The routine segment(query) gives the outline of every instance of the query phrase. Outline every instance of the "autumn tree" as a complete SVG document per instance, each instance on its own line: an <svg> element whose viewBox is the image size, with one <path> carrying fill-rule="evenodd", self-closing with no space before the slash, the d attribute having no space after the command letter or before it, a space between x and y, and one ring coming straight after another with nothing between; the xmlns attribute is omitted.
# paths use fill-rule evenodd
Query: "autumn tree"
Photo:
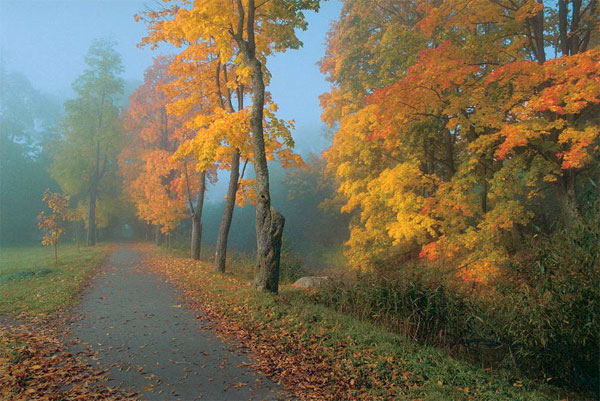
<svg viewBox="0 0 600 401"><path fill-rule="evenodd" d="M197 135L182 145L176 154L176 158L184 158L193 157L196 162L196 170L213 166L230 171L226 203L217 239L215 258L215 270L223 273L225 269L227 242L238 191L240 187L240 158L244 150L246 162L250 156L246 138L248 129L245 125L244 96L245 86L234 74L234 67L232 63L220 59L218 52L212 43L201 42L187 46L172 62L169 70L177 79L164 86L164 91L172 99L168 109L177 115L190 115L187 127L196 131Z"/></svg>
<svg viewBox="0 0 600 401"><path fill-rule="evenodd" d="M318 10L319 1L291 1L287 0L256 4L254 0L248 0L246 4L239 0L229 16L228 25L220 27L219 31L228 32L239 48L245 66L251 68L253 104L251 118L252 137L254 148L254 166L257 182L256 225L257 241L257 260L255 284L256 289L278 293L280 255L284 221L284 217L271 206L270 198L268 166L265 152L263 118L265 98L265 81L263 68L268 55L273 51L299 47L301 43L295 35L294 29L299 27L305 29L306 24L302 10ZM257 29L259 36L257 41L256 34Z"/></svg>
<svg viewBox="0 0 600 401"><path fill-rule="evenodd" d="M225 269L227 242L235 205L242 205L248 200L254 201L252 186L256 181L243 178L246 165L253 155L250 133L250 114L244 106L244 96L249 87L242 77L234 75L235 65L233 60L222 60L211 43L199 43L195 45L190 45L180 53L170 67L170 71L179 78L165 87L165 91L173 100L167 109L179 115L190 115L186 126L198 132L195 136L181 145L175 154L176 158L193 157L196 162L196 170L211 166L230 171L228 190L226 197L226 202L218 232L215 257L215 270L223 273ZM276 105L270 102L264 114L265 134L265 148L268 161L276 156L284 167L303 165L301 158L292 152L291 124L275 117ZM244 162L240 176L240 160L243 156ZM195 106L196 112L190 111Z"/></svg>
<svg viewBox="0 0 600 401"><path fill-rule="evenodd" d="M218 51L219 59L228 60L235 56L236 66L236 75L250 81L253 98L253 103L250 115L250 128L252 132L253 162L257 181L256 222L257 246L256 289L277 292L281 239L284 221L283 217L271 207L264 125L265 85L265 58L274 51L284 50L291 47L297 47L301 44L295 35L294 28L306 28L302 11L308 9L318 9L318 1L273 1L258 5L252 0L244 1L240 0L236 2L194 2L190 8L174 6L163 11L146 13L146 17L151 20L149 27L151 33L147 42L169 40L177 44L185 43L212 42Z"/></svg>
<svg viewBox="0 0 600 401"><path fill-rule="evenodd" d="M598 83L597 50L586 50L597 31L597 9L595 2L549 5L537 1L503 2L450 0L414 3L392 0L378 3L372 8L382 11L362 20L369 2L354 0L345 2L341 20L331 31L328 52L321 67L333 84L332 91L322 97L325 121L340 125L328 154L329 168L336 173L340 191L347 199L344 211L357 210L361 216L350 232L349 255L354 265L367 268L398 258L419 254L430 259L444 258L465 278L484 280L495 272L543 222L554 219L545 204L556 200L565 227L578 221L575 176L588 176L598 161ZM547 44L555 44L557 58L548 59ZM395 65L390 59L389 46L395 46L398 59ZM355 49L343 45L354 38L361 39Z"/></svg>
<svg viewBox="0 0 600 401"><path fill-rule="evenodd" d="M43 195L42 199L50 211L49 215L42 210L38 216L38 227L46 232L43 237L42 241L42 245L50 245L54 246L55 263L58 264L58 247L59 239L65 231L66 222L74 217L74 213L69 209L70 203L69 197L59 193L54 193L47 189Z"/></svg>
<svg viewBox="0 0 600 401"><path fill-rule="evenodd" d="M107 190L106 186L113 182L106 177L115 174L116 158L119 150L121 134L120 110L117 101L123 90L123 80L117 76L123 71L120 55L114 49L116 43L106 40L96 40L92 44L85 58L87 68L72 84L77 97L65 103L65 116L61 125L61 136L55 145L53 164L51 168L52 176L66 193L87 198L87 245L95 245L96 239L97 202Z"/></svg>
<svg viewBox="0 0 600 401"><path fill-rule="evenodd" d="M154 64L146 70L144 83L130 96L130 104L125 117L126 143L119 157L121 172L125 182L125 190L128 197L134 204L139 217L158 228L164 234L170 233L187 214L187 204L192 215L191 256L195 259L199 259L201 239L201 217L206 181L206 169L197 174L194 169L188 169L189 160L175 161L171 158L181 142L193 135L192 131L184 127L185 116L177 116L167 112L168 99L161 88L174 78L166 71L173 59L172 55L155 57ZM194 197L197 203L194 207Z"/></svg>
<svg viewBox="0 0 600 401"><path fill-rule="evenodd" d="M407 153L409 142L384 144L383 139L372 135L377 122L376 114L377 106L369 103L368 94L397 82L416 59L418 53L426 44L426 38L415 27L420 14L414 2L393 0L377 2L365 0L354 0L344 2L339 21L334 24L329 34L329 44L324 58L321 62L321 69L332 84L331 92L321 95L321 103L324 110L322 117L331 127L337 127L333 140L333 146L325 153L330 171L336 176L339 194L347 200L342 210L346 212L359 212L351 227L348 255L352 264L357 267L368 268L388 258L406 257L411 251L414 235L410 235L403 241L394 241L388 224L397 222L396 227L415 227L414 223L403 220L408 216L418 216L418 198L411 198L410 191L419 177L411 165L404 165L403 155ZM412 141L412 150L420 148L416 141ZM416 133L411 138L421 140ZM421 150L427 142L422 140ZM426 188L415 188L421 192Z"/></svg>

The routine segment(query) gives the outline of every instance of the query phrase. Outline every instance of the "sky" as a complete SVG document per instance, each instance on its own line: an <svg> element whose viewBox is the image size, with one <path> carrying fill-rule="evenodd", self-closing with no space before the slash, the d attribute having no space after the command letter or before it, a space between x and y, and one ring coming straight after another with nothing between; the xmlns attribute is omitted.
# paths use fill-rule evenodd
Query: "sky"
<svg viewBox="0 0 600 401"><path fill-rule="evenodd" d="M128 81L143 81L143 71L151 64L153 56L177 50L165 45L157 50L139 49L136 45L145 34L145 24L134 22L133 15L152 5L155 0L74 0L70 1L38 0L0 0L0 60L6 70L20 72L30 80L34 88L56 96L62 100L72 96L71 84L85 67L83 58L91 42L97 38L110 38L118 41L117 51L121 54L125 70L123 78ZM294 119L296 127L294 138L299 152L319 152L328 145L322 134L325 125L319 120L321 112L318 96L327 91L329 86L316 64L325 53L325 38L331 23L339 14L341 5L337 0L323 2L320 13L307 13L308 31L299 31L299 37L305 43L303 48L274 55L266 63L273 76L269 89L280 108L278 116L286 120Z"/></svg>

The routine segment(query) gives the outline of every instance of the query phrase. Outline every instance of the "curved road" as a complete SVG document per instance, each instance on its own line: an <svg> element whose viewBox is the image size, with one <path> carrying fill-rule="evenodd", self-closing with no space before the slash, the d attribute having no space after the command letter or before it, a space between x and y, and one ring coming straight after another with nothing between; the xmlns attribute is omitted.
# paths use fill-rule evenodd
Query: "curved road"
<svg viewBox="0 0 600 401"><path fill-rule="evenodd" d="M125 247L118 249L111 254L99 273L85 291L80 304L76 309L72 332L74 339L73 351L84 353L93 363L108 371L112 382L108 384L139 393L142 400L211 400L284 400L289 398L281 388L266 378L255 373L247 364L251 362L248 358L230 349L207 328L198 312L187 309L182 303L182 294L173 286L143 268L138 252Z"/></svg>

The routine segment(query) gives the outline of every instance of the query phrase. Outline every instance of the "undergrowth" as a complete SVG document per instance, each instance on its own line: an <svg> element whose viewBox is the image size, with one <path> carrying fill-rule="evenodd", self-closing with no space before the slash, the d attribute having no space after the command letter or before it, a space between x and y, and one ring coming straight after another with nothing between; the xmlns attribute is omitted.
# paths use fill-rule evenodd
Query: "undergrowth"
<svg viewBox="0 0 600 401"><path fill-rule="evenodd" d="M282 284L290 283L305 274L331 275L334 279L331 284L297 296L305 303L322 305L341 313L378 326L424 345L434 346L455 357L485 369L503 369L540 382L550 383L592 397L599 397L598 388L600 313L600 271L598 266L600 242L600 218L588 217L586 225L570 231L558 231L550 236L539 234L523 247L524 251L514 257L502 276L487 286L465 282L446 272L443 266L413 262L381 267L373 272L360 273L344 270L311 272L294 253L287 249L282 253L281 268ZM227 272L244 281L253 280L254 255L231 251L228 258ZM204 260L212 260L213 250L209 249L204 255Z"/></svg>
<svg viewBox="0 0 600 401"><path fill-rule="evenodd" d="M155 253L146 258L146 263L155 267L156 271L167 275L185 289L193 305L207 312L208 316L219 321L215 327L228 335L233 336L253 350L259 361L259 368L298 393L304 399L366 399L436 400L574 400L578 399L542 382L524 379L519 372L506 369L483 368L451 357L443 350L422 344L316 302L302 290L283 284L279 297L256 292L242 271L222 275L212 272L211 264Z"/></svg>

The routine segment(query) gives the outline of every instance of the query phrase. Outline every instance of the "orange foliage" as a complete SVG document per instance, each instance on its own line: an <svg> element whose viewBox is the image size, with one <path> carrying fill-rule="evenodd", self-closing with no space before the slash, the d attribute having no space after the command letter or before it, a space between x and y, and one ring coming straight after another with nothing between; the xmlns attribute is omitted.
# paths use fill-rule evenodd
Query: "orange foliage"
<svg viewBox="0 0 600 401"><path fill-rule="evenodd" d="M198 170L213 168L229 169L232 154L237 151L245 161L252 161L254 157L250 124L250 108L244 105L244 97L251 89L250 69L243 61L236 42L231 36L228 21L237 21L236 4L216 2L196 3L190 8L181 8L173 2L171 8L159 13L152 12L144 13L143 18L148 24L149 33L139 45L157 46L161 42L167 42L183 49L170 64L169 73L175 78L161 86L165 94L170 100L166 110L177 116L187 116L185 126L197 134L181 142L173 156L174 161L192 157ZM263 120L267 161L278 159L284 167L304 166L302 159L291 151L294 145L291 133L294 121L285 121L276 117L277 106L267 92ZM283 35L293 35L293 30L265 21L256 40L259 53L270 54L281 40L286 41ZM241 181L236 199L238 205L243 204L254 192L247 189L254 181ZM262 12L284 12L277 1L262 5ZM198 25L198 18L204 22ZM261 18L269 19L261 13Z"/></svg>
<svg viewBox="0 0 600 401"><path fill-rule="evenodd" d="M51 211L48 215L42 210L38 216L38 227L45 231L42 241L42 245L54 245L55 261L58 264L58 254L57 247L60 238L65 231L65 225L66 221L74 219L77 215L73 210L69 209L70 203L70 197L59 193L54 193L47 189L44 193L42 199Z"/></svg>
<svg viewBox="0 0 600 401"><path fill-rule="evenodd" d="M38 227L46 232L42 240L42 245L56 245L58 242L60 237L65 231L64 223L73 217L73 212L69 210L70 202L69 196L66 196L59 193L54 193L47 189L44 193L42 198L43 200L51 211L51 212L48 216L43 210L38 216Z"/></svg>
<svg viewBox="0 0 600 401"><path fill-rule="evenodd" d="M125 193L135 206L139 217L151 224L158 225L164 233L172 231L180 220L186 216L186 204L188 187L187 180L194 181L195 173L186 171L185 160L176 162L172 160L172 155L182 141L192 136L193 132L185 127L186 116L178 116L167 112L168 99L160 89L174 78L167 73L167 68L173 57L156 57L154 63L146 72L144 84L137 89L131 96L125 120L126 141L119 158L121 173L124 179ZM197 185L190 184L191 191L197 190Z"/></svg>
<svg viewBox="0 0 600 401"><path fill-rule="evenodd" d="M325 154L329 169L337 176L339 193L347 200L342 210L360 215L352 225L347 254L353 266L366 269L417 253L428 259L441 259L457 267L462 278L485 281L491 279L519 246L534 220L540 218L539 199L550 194L565 217L565 225L577 219L576 177L597 168L600 142L598 119L600 112L600 49L584 49L586 37L578 31L568 34L582 43L577 50L548 61L531 28L543 17L540 2L533 0L511 3L482 0L421 0L415 4L399 0L385 0L380 6L359 0L346 0L340 19L329 34L329 47L320 67L333 85L330 92L321 96L323 119L331 126L338 123L332 146ZM373 13L365 15L369 3ZM395 66L389 59L396 53Z"/></svg>

